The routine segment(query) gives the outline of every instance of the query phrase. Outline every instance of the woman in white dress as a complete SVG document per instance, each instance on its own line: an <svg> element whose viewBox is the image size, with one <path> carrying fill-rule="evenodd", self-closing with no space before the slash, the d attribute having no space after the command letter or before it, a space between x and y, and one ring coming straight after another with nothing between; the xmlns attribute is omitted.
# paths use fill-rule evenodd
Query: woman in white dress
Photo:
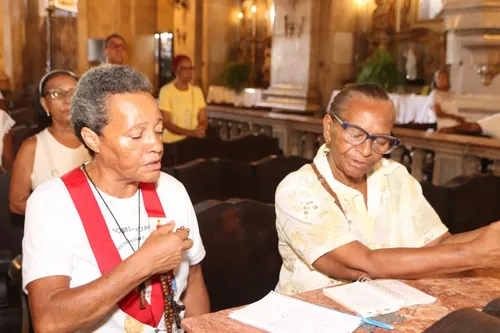
<svg viewBox="0 0 500 333"><path fill-rule="evenodd" d="M438 128L449 127L457 125L465 122L464 118L458 115L458 110L455 92L450 90L449 79L448 73L445 69L441 69L436 71L432 85L433 89L430 96L433 100L433 105L432 110L435 115Z"/></svg>
<svg viewBox="0 0 500 333"><path fill-rule="evenodd" d="M30 137L23 142L16 157L12 172L9 197L10 211L19 214L24 214L26 209L26 202L32 191L40 184L55 177L59 177L90 159L88 152L75 135L70 122L70 103L78 80L74 73L64 70L55 70L46 74L40 81L38 92L40 105L37 105L37 111L42 120L46 122L48 126L34 136Z"/></svg>

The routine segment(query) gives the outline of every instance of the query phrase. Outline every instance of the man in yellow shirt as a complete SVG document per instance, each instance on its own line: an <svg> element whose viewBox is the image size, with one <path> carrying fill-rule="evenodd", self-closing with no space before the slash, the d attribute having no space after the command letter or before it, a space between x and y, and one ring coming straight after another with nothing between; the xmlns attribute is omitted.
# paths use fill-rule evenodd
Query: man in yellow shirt
<svg viewBox="0 0 500 333"><path fill-rule="evenodd" d="M204 138L208 124L207 116L205 111L206 105L202 90L198 87L191 84L193 70L194 68L189 57L183 55L179 55L174 58L172 65L172 70L176 77L174 81L161 88L159 98L159 107L162 112L165 130L163 136L163 140L166 144L178 141L187 137L195 137Z"/></svg>

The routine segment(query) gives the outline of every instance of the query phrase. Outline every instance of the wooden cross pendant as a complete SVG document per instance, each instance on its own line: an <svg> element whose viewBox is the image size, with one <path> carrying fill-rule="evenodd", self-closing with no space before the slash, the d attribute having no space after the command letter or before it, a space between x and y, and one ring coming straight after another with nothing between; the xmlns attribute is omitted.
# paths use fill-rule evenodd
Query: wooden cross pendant
<svg viewBox="0 0 500 333"><path fill-rule="evenodd" d="M140 307L140 309L143 310L146 308L146 303L145 290L146 288L144 282L139 285Z"/></svg>

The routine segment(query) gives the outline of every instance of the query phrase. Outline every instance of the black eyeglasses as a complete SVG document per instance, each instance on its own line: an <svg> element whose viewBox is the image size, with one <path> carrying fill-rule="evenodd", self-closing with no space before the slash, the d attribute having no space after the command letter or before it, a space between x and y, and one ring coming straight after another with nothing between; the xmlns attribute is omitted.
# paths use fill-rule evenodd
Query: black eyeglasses
<svg viewBox="0 0 500 333"><path fill-rule="evenodd" d="M346 142L355 146L358 146L362 144L367 140L370 139L372 140L372 149L376 152L383 155L391 153L400 143L400 140L395 137L387 135L370 135L367 131L360 127L356 125L343 121L341 118L334 114L329 114L331 117L339 122L343 129L343 138Z"/></svg>

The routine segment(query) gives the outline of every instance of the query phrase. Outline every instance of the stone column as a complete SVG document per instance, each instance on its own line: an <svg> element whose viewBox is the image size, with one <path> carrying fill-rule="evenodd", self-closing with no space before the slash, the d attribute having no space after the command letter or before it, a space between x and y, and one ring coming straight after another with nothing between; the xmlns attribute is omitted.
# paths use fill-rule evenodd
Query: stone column
<svg viewBox="0 0 500 333"><path fill-rule="evenodd" d="M447 61L451 66L452 79L451 86L460 93L467 94L498 94L500 87L500 79L494 79L500 71L500 22L499 17L500 1L482 0L447 0L444 5L443 14L448 35L447 46Z"/></svg>
<svg viewBox="0 0 500 333"><path fill-rule="evenodd" d="M271 83L269 88L264 92L260 106L291 110L299 112L316 112L320 110L318 103L317 89L316 85L318 49L319 45L319 13L320 1L314 0L291 1L287 0L275 0L275 13L274 30L272 36L271 69Z"/></svg>

